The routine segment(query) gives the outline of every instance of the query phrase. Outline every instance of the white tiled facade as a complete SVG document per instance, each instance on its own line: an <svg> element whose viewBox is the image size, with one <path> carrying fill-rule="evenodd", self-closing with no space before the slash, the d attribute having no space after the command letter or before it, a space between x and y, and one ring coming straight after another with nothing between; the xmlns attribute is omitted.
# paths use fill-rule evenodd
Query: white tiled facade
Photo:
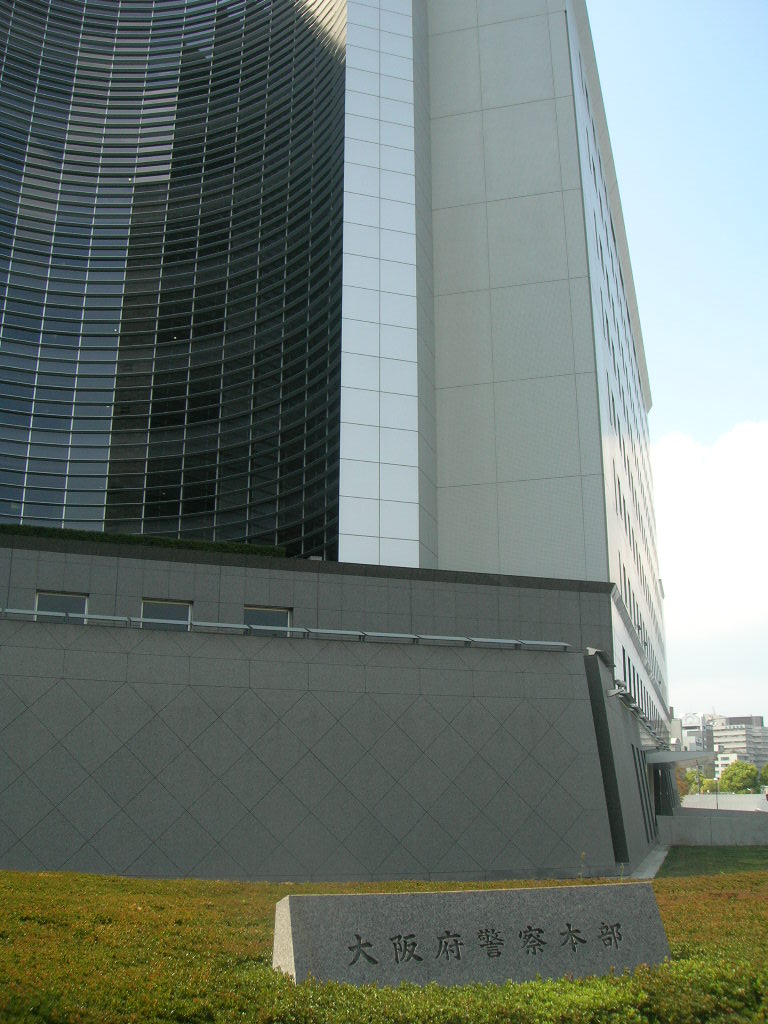
<svg viewBox="0 0 768 1024"><path fill-rule="evenodd" d="M646 417L650 396L628 252L584 0L355 0L348 4L340 541L340 560L506 574L615 582L614 675L627 684L649 722L664 729L667 719L661 587L656 555Z"/></svg>
<svg viewBox="0 0 768 1024"><path fill-rule="evenodd" d="M431 549L423 531L426 504L434 519L435 501L424 503L423 433L434 450L434 426L425 420L419 390L418 286L417 265L417 208L414 82L414 42L419 40L419 11L414 12L411 0L356 0L347 6L347 59L345 172L340 497L339 549L342 561L413 566L436 564L436 530L431 531ZM434 473L426 486L434 490ZM421 35L426 27L421 11Z"/></svg>
<svg viewBox="0 0 768 1024"><path fill-rule="evenodd" d="M441 443L438 454L439 563L443 568L605 580L607 567L592 328L588 307L588 279L572 85L564 12L551 3L465 3L459 12L435 0L431 6L429 62L431 79L437 345L437 423Z"/></svg>

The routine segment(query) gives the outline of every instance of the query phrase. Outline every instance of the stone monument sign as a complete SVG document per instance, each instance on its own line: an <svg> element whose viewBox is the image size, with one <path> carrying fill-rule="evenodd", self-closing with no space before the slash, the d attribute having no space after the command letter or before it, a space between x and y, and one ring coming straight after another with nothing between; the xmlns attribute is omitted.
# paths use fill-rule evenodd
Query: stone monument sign
<svg viewBox="0 0 768 1024"><path fill-rule="evenodd" d="M447 985L572 976L602 975L631 969L643 963L656 964L670 954L652 886L639 882L601 885L401 894L287 896L276 905L273 966L300 982L310 975L320 980L397 986L402 980L422 985L432 981Z"/></svg>

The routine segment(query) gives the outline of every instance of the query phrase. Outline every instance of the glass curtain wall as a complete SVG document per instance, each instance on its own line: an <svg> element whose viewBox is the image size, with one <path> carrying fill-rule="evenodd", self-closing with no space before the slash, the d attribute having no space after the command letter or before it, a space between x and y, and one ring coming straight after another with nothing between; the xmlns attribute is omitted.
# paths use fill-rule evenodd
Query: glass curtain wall
<svg viewBox="0 0 768 1024"><path fill-rule="evenodd" d="M344 97L344 0L0 0L0 521L222 540L235 539L284 545L291 554L336 556L337 534Z"/></svg>

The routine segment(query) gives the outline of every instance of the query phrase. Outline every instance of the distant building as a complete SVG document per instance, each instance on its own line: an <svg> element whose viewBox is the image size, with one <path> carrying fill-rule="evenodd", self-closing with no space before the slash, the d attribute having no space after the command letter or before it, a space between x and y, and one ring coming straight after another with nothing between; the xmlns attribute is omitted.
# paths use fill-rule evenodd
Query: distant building
<svg viewBox="0 0 768 1024"><path fill-rule="evenodd" d="M712 732L716 757L716 777L719 778L721 771L731 763L738 760L753 764L760 769L768 762L768 728L764 727L762 716L751 716L730 718L721 716L712 718Z"/></svg>
<svg viewBox="0 0 768 1024"><path fill-rule="evenodd" d="M669 711L670 716L669 735L669 746L672 751L682 751L682 724L680 719L675 716L675 711L674 707L670 706Z"/></svg>
<svg viewBox="0 0 768 1024"><path fill-rule="evenodd" d="M670 728L673 748L689 752L704 751L713 751L714 747L712 735L711 716L704 714L694 714L688 713L680 717L673 717Z"/></svg>
<svg viewBox="0 0 768 1024"><path fill-rule="evenodd" d="M670 731L672 748L688 752L715 752L715 777L719 778L723 770L735 761L739 760L756 765L759 769L768 762L768 732L762 716L724 716L713 714L686 713L679 717L672 717Z"/></svg>
<svg viewBox="0 0 768 1024"><path fill-rule="evenodd" d="M739 760L739 756L731 752L717 752L715 755L715 778L719 780L722 776L722 773L732 764Z"/></svg>

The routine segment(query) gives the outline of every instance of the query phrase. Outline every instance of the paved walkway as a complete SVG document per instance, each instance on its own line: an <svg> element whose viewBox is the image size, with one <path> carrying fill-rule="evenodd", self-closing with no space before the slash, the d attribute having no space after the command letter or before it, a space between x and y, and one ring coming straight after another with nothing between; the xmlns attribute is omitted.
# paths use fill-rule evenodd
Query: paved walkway
<svg viewBox="0 0 768 1024"><path fill-rule="evenodd" d="M660 869L669 851L669 846L660 846L652 850L634 872L632 873L631 878L637 880L649 880L654 878Z"/></svg>

